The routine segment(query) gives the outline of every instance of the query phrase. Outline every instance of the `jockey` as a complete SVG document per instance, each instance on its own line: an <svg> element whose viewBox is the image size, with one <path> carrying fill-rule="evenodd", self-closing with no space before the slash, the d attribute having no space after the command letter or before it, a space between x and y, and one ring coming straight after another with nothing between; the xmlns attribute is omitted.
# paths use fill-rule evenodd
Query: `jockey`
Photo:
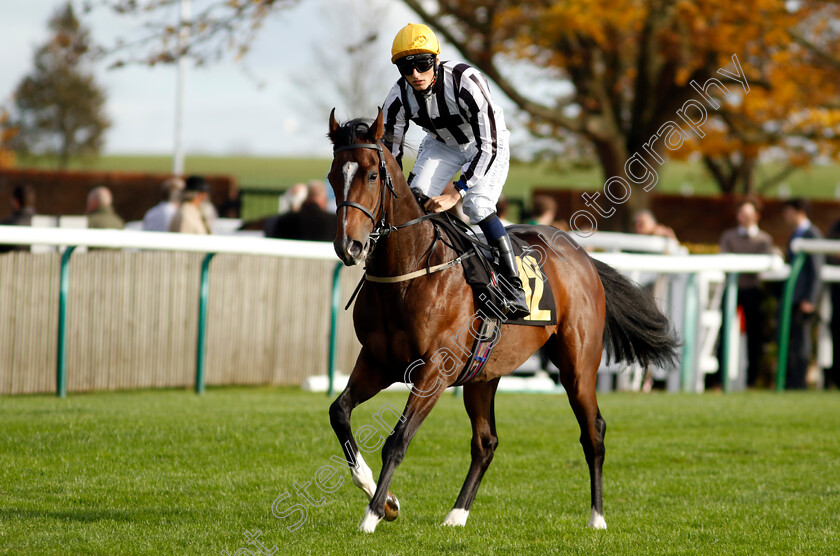
<svg viewBox="0 0 840 556"><path fill-rule="evenodd" d="M527 316L529 312L510 239L495 210L509 170L509 133L506 128L502 108L492 101L487 80L474 68L466 64L438 60L440 45L431 28L421 24L409 24L398 32L392 45L392 60L402 76L392 88L385 101L385 144L402 166L403 143L410 120L422 127L427 133L420 145L416 162L409 177L409 185L430 197L424 208L432 212L445 212L463 198L463 209L471 224L479 226L488 242L500 250L500 272L513 289L507 293L508 300L507 317L514 319ZM453 187L446 187L459 169L461 174Z"/></svg>

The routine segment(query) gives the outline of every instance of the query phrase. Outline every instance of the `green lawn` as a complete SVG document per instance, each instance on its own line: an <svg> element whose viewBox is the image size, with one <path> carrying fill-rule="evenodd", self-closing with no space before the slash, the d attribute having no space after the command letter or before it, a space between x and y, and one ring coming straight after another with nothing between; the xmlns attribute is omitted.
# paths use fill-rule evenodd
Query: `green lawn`
<svg viewBox="0 0 840 556"><path fill-rule="evenodd" d="M313 482L316 472L341 451L329 425L327 396L288 389L212 389L200 398L186 391L151 391L70 395L65 401L46 396L0 397L0 554L220 554L248 547L243 533L260 529L265 548L279 547L276 554L701 554L837 554L840 546L840 407L837 393L697 395L601 395L601 408L608 425L604 489L608 531L588 530L588 479L575 421L564 396L500 394L496 403L500 446L464 529L439 526L455 499L468 466L470 428L460 399L447 393L415 438L391 488L403 505L398 521L381 523L373 536L357 532L367 501L342 468L343 484L334 493L322 494L312 484L307 492L325 499L320 507L307 504L308 518L295 532L286 529L297 516L282 520L272 516L272 502L285 491L293 495L280 508L298 501L293 485ZM372 416L384 402L401 408L405 395L388 393L356 409L353 425L373 424ZM371 453L366 459L378 473L379 456Z"/></svg>
<svg viewBox="0 0 840 556"><path fill-rule="evenodd" d="M224 157L190 156L185 159L185 169L187 173L234 174L241 185L287 187L295 183L324 178L331 163L330 159L304 158L279 158L232 156ZM542 164L512 163L504 194L512 198L529 197L532 189L539 187L586 189L601 189L605 180L599 168L583 169L561 169ZM688 188L696 195L710 195L718 193L718 189L700 164L670 162L658 170L660 181L656 188L659 192L682 193ZM835 198L836 190L840 185L840 173L837 166L819 166L796 171L784 181L792 194L816 198ZM156 172L165 173L171 169L171 156L146 156L108 155L87 162L77 161L70 168L109 171ZM29 160L24 158L19 161L20 168L28 166L50 168L55 166L46 160ZM757 183L778 169L771 167L760 167L757 172ZM774 196L778 190L772 189L768 194ZM411 168L412 161L407 161L406 168Z"/></svg>

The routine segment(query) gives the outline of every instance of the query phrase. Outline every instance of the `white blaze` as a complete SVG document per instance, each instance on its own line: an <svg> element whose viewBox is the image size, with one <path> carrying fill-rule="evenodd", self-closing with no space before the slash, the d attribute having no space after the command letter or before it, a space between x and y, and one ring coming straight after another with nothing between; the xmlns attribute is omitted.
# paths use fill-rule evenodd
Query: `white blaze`
<svg viewBox="0 0 840 556"><path fill-rule="evenodd" d="M358 163L350 161L345 163L342 171L345 179L344 190L344 199L347 200L347 196L349 193L349 189L353 179L357 171L358 167Z"/></svg>
<svg viewBox="0 0 840 556"><path fill-rule="evenodd" d="M355 175L358 169L358 163L351 161L347 161L343 167L342 171L344 178L344 200L347 201L349 190ZM345 207L344 215L342 217L342 224L343 232L346 233L346 224L347 208Z"/></svg>

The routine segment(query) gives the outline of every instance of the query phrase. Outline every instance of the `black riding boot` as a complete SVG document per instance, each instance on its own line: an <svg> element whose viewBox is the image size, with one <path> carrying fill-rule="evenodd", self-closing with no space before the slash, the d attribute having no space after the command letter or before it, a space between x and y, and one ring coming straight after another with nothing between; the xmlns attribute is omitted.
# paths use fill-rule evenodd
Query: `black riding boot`
<svg viewBox="0 0 840 556"><path fill-rule="evenodd" d="M509 236L506 234L494 242L500 253L500 270L507 284L503 289L508 305L505 309L507 318L511 320L519 319L529 315L530 313L525 296L522 283L520 279L515 257Z"/></svg>

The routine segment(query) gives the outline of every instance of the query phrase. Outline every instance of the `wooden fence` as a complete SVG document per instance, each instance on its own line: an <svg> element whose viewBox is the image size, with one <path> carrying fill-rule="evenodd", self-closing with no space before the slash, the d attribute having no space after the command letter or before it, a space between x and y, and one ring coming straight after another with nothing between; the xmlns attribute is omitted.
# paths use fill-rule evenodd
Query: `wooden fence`
<svg viewBox="0 0 840 556"><path fill-rule="evenodd" d="M200 269L203 253L94 250L74 254L69 265L69 292L67 306L67 391L111 390L136 388L183 387L194 384L195 372ZM327 373L332 277L336 262L279 257L219 254L211 261L208 302L206 384L211 385L248 384L298 385L310 375ZM60 254L18 252L0 255L0 394L55 392ZM342 309L338 326L337 368L348 373L360 348L352 329L351 311ZM342 269L341 300L344 305L362 274L360 267Z"/></svg>

